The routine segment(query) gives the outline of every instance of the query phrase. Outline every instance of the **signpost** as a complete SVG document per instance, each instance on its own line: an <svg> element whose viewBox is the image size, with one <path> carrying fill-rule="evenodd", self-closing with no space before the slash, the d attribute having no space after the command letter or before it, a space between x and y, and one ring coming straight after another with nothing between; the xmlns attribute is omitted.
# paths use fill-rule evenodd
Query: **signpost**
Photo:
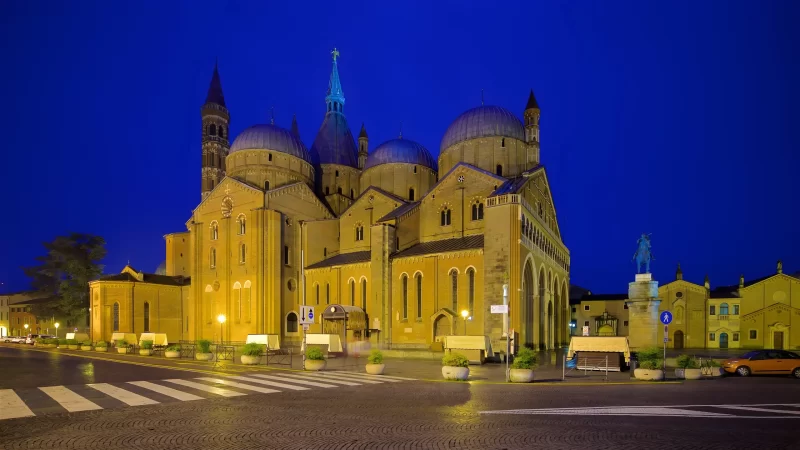
<svg viewBox="0 0 800 450"><path fill-rule="evenodd" d="M302 305L300 308L300 318L299 322L303 327L304 332L303 335L303 369L305 369L306 333L309 329L310 325L314 323L315 314L314 307L310 306Z"/></svg>
<svg viewBox="0 0 800 450"><path fill-rule="evenodd" d="M664 325L664 333L663 356L663 365L662 365L665 377L666 379L666 347L668 340L668 326L671 322L673 317L671 311L662 311L659 316L660 320Z"/></svg>
<svg viewBox="0 0 800 450"><path fill-rule="evenodd" d="M582 336L589 336L590 334L589 326L583 326L582 329Z"/></svg>
<svg viewBox="0 0 800 450"><path fill-rule="evenodd" d="M508 305L491 305L491 313L494 314L504 314L508 312Z"/></svg>
<svg viewBox="0 0 800 450"><path fill-rule="evenodd" d="M509 361L510 355L510 344L513 334L511 333L509 319L508 308L508 284L503 284L503 305L492 305L492 311L493 313L496 306L502 306L501 310L504 315L503 318L503 324L506 335L506 343L507 341L506 350L506 382L510 381Z"/></svg>

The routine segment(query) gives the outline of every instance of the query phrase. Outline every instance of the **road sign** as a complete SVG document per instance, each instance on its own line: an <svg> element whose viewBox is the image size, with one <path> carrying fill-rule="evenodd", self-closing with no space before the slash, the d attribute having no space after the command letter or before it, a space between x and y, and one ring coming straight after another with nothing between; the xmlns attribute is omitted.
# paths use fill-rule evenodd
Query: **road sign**
<svg viewBox="0 0 800 450"><path fill-rule="evenodd" d="M666 336L664 339L664 343L667 343L668 342L668 338Z"/></svg>
<svg viewBox="0 0 800 450"><path fill-rule="evenodd" d="M495 314L499 314L508 313L508 305L491 305L491 313Z"/></svg>
<svg viewBox="0 0 800 450"><path fill-rule="evenodd" d="M310 306L300 306L301 311L299 323L303 325L312 324L314 323L315 314L314 311L314 307Z"/></svg>
<svg viewBox="0 0 800 450"><path fill-rule="evenodd" d="M664 325L664 335L665 343L668 338L668 325Z"/></svg>
<svg viewBox="0 0 800 450"><path fill-rule="evenodd" d="M661 312L659 317L661 322L666 325L670 324L673 318L672 313L668 311L664 311L662 312Z"/></svg>
<svg viewBox="0 0 800 450"><path fill-rule="evenodd" d="M585 336L589 336L589 327L587 326L583 326L582 331L582 335Z"/></svg>
<svg viewBox="0 0 800 450"><path fill-rule="evenodd" d="M310 327L310 325L308 324L303 324L303 329L304 331L308 331Z"/></svg>

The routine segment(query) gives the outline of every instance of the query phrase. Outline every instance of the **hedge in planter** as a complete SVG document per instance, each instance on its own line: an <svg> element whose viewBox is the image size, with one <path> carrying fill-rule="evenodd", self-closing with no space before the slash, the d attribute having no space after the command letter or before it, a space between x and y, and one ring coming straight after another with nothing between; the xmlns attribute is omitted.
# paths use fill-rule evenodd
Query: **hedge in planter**
<svg viewBox="0 0 800 450"><path fill-rule="evenodd" d="M662 350L657 347L651 347L638 352L639 369L638 367L634 372L634 377L637 379L654 381L663 380L664 374L662 370L663 364L661 353Z"/></svg>
<svg viewBox="0 0 800 450"><path fill-rule="evenodd" d="M214 357L210 349L211 345L211 341L207 340L197 340L196 343L195 359L202 361L209 361Z"/></svg>
<svg viewBox="0 0 800 450"><path fill-rule="evenodd" d="M720 363L713 359L709 358L702 361L700 369L703 376L712 376L716 377L723 376L724 372L720 365Z"/></svg>
<svg viewBox="0 0 800 450"><path fill-rule="evenodd" d="M129 343L125 340L117 340L116 343L117 352L121 354L127 354Z"/></svg>
<svg viewBox="0 0 800 450"><path fill-rule="evenodd" d="M164 356L167 358L179 358L180 356L180 346L178 345L170 345L165 349Z"/></svg>
<svg viewBox="0 0 800 450"><path fill-rule="evenodd" d="M105 341L98 341L95 345L95 351L100 352L106 352L108 349L108 343Z"/></svg>
<svg viewBox="0 0 800 450"><path fill-rule="evenodd" d="M46 338L44 342L47 348L56 348L59 344L59 339L55 338L48 338L47 340Z"/></svg>
<svg viewBox="0 0 800 450"><path fill-rule="evenodd" d="M78 350L79 348L79 344L77 340L73 339L67 339L65 343L68 349L73 350Z"/></svg>
<svg viewBox="0 0 800 450"><path fill-rule="evenodd" d="M84 351L91 351L92 349L92 342L89 340L85 341L83 341L80 347L81 350Z"/></svg>
<svg viewBox="0 0 800 450"><path fill-rule="evenodd" d="M261 357L264 353L266 349L266 345L262 344L254 343L249 343L244 345L242 349L241 362L246 365L257 365L260 361Z"/></svg>
<svg viewBox="0 0 800 450"><path fill-rule="evenodd" d="M141 347L138 353L142 356L149 356L152 354L153 342L152 340L142 340L141 343Z"/></svg>
<svg viewBox="0 0 800 450"><path fill-rule="evenodd" d="M305 370L318 371L324 370L326 367L326 361L322 350L316 347L306 348L305 355L306 360L305 363Z"/></svg>
<svg viewBox="0 0 800 450"><path fill-rule="evenodd" d="M445 379L452 380L458 380L463 381L467 379L469 375L469 360L463 354L450 352L442 358L442 374Z"/></svg>
<svg viewBox="0 0 800 450"><path fill-rule="evenodd" d="M538 355L532 350L526 347L523 347L519 349L517 354L512 363L509 376L512 382L532 382L534 378L534 371L538 366Z"/></svg>
<svg viewBox="0 0 800 450"><path fill-rule="evenodd" d="M58 347L61 348L67 348L68 342L68 340L64 338L60 338L56 339Z"/></svg>
<svg viewBox="0 0 800 450"><path fill-rule="evenodd" d="M377 375L382 375L385 369L385 365L383 362L383 356L382 352L378 349L373 349L368 357L368 363L366 366L366 372L370 374Z"/></svg>
<svg viewBox="0 0 800 450"><path fill-rule="evenodd" d="M695 358L684 353L677 358L677 365L678 367L675 371L676 378L683 378L692 380L701 378L702 374L697 361Z"/></svg>

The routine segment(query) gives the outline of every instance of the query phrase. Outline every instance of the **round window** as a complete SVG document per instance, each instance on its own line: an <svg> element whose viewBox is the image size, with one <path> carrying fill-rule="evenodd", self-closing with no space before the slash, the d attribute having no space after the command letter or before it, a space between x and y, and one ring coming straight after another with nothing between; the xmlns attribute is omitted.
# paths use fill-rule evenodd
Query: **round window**
<svg viewBox="0 0 800 450"><path fill-rule="evenodd" d="M677 292L676 295L677 298L681 298L683 297L683 293L681 292Z"/></svg>

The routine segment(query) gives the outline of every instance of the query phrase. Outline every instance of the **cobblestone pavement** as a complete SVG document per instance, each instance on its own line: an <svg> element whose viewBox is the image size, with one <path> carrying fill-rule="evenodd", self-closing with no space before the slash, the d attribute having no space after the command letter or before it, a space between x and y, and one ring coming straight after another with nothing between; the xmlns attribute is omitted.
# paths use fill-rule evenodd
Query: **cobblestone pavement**
<svg viewBox="0 0 800 450"><path fill-rule="evenodd" d="M94 411L0 421L0 449L68 448L139 449L369 449L381 448L550 449L629 449L654 448L683 449L760 449L799 448L800 386L797 381L784 376L760 378L730 378L681 384L613 385L509 385L423 382L415 381L300 391L279 395L252 395ZM586 408L595 407L690 405L691 410L722 413L708 417L683 413L668 415L657 408L631 416L607 416ZM484 414L480 412L573 407L584 411L580 415L509 413ZM729 402L738 405L771 405L738 409ZM736 420L738 416L755 418Z"/></svg>

